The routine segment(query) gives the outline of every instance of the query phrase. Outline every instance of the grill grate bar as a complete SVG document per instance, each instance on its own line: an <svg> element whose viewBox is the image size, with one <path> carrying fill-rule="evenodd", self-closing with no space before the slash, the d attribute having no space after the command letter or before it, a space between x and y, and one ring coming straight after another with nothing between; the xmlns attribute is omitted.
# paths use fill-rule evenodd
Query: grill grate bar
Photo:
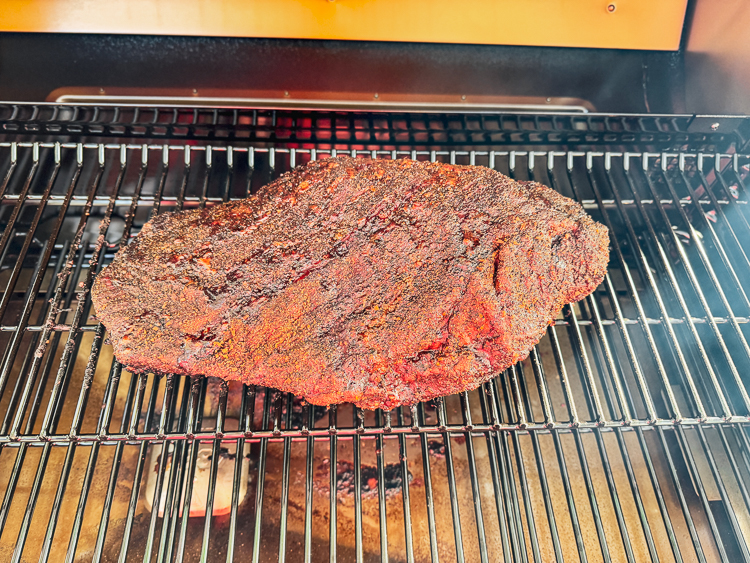
<svg viewBox="0 0 750 563"><path fill-rule="evenodd" d="M410 500L408 457L406 446L406 440L404 434L399 434L398 438L399 446L399 455L401 475L402 498L405 540L405 544L407 563L414 563L414 555L412 521ZM400 406L397 410L398 421L400 426L404 426L403 408ZM477 502L477 498L475 494L475 502Z"/></svg>
<svg viewBox="0 0 750 563"><path fill-rule="evenodd" d="M100 521L92 560L96 562L100 561L103 553L105 539L109 523L109 518L111 510L124 447L123 442L117 444L110 471L110 477L108 483L107 491ZM129 409L132 404L132 400L135 394L137 378L131 375L130 383L126 397L125 406L120 425L120 431L124 433L129 415ZM121 367L118 361L114 365L119 368Z"/></svg>
<svg viewBox="0 0 750 563"><path fill-rule="evenodd" d="M692 515L680 482L676 467L664 434L662 430L658 429L662 450L668 463L673 484L677 492L683 515L686 521L697 556L700 562L705 563L706 559L702 544L698 535ZM702 494L701 498L705 498Z"/></svg>
<svg viewBox="0 0 750 563"><path fill-rule="evenodd" d="M382 562L388 562L388 549L386 509L384 461L384 448L383 435L379 434L376 438L376 459L378 480L377 478L379 513L380 557ZM376 412L376 420L377 426L382 426L382 412L379 408ZM312 437L308 438L308 447L312 454ZM308 469L308 479L311 483L312 476L311 469L311 464ZM305 524L311 520L308 517ZM308 536L306 530L306 542Z"/></svg>
<svg viewBox="0 0 750 563"><path fill-rule="evenodd" d="M121 443L132 445L158 443L166 439L175 442L212 441L217 437L213 430L197 431L189 438L185 432L176 431L161 437L157 433L139 434L134 438L127 433L119 433L111 434L102 439L98 433L82 434L76 437L76 443L87 446L97 442L106 445L114 445ZM497 425L475 424L469 434L474 438L497 432L536 432L544 434L553 430L564 434L573 433L573 428L583 431L590 431L601 428L606 431L619 429L624 425L619 420L601 425L594 422L580 423L577 427L568 422L558 422L552 425L548 425L542 422L530 424L523 431L519 430L518 423L502 423ZM222 439L226 441L235 441L243 437L247 443L259 443L263 440L273 443L282 443L287 437L291 437L293 442L305 441L308 436L317 441L330 441L328 430L318 429L304 436L298 428L287 432L282 430L280 435L276 436L272 429L253 432L252 437L247 438L245 433L236 431L226 432ZM408 427L393 427L389 433L381 429L369 430L360 440L372 440L382 434L387 439L398 439L399 435L416 437L422 434L429 436L439 436L445 432L453 434L465 434L466 428L461 424L450 424L441 429L434 427L421 427L415 431ZM48 442L57 447L66 447L70 441L70 434L56 434L43 437L33 434L20 436L15 442L7 439L0 442L4 447L15 449L22 445L41 446ZM746 417L734 417L728 421L718 417L710 417L706 419L683 419L680 423L683 427L704 426L729 426L746 421ZM668 420L660 420L656 425L644 420L631 422L630 427L649 429L653 427L671 428L675 422ZM351 428L343 428L338 430L337 436L340 441L351 441L357 434L356 430Z"/></svg>
<svg viewBox="0 0 750 563"><path fill-rule="evenodd" d="M688 455L686 459L689 470L695 486L699 493L699 496L704 508L704 512L709 522L715 543L719 551L722 561L728 561L728 557L724 543L721 539L720 532L717 525L715 517L708 502L708 498L698 469L692 456ZM675 434L682 449L687 452L691 452L690 446L682 429L678 427Z"/></svg>
<svg viewBox="0 0 750 563"><path fill-rule="evenodd" d="M668 319L666 306L653 277L649 263L636 235L630 218L622 208L619 193L615 189L614 194L617 201L621 217L624 219L630 242L638 258L639 271L645 274L661 315ZM671 414L676 422L682 422L683 416L675 396L653 333L647 323L642 322L649 348L656 363L664 391L669 400ZM673 326L666 322L665 327L691 392L691 398L701 419L706 418L707 414L696 389ZM630 269L624 257L620 242L615 238L613 246L628 284L629 290L640 319L646 318L643 303L640 298ZM614 233L613 227L608 214L601 204L601 195L592 175L589 175L591 186L595 194L607 226ZM648 405L653 409L653 399L645 385L643 393ZM615 185L611 172L607 170L607 180L611 187ZM639 368L635 373L642 373ZM617 302L616 298L612 298L613 302Z"/></svg>
<svg viewBox="0 0 750 563"><path fill-rule="evenodd" d="M335 563L337 559L337 516L338 506L337 502L338 494L338 481L337 477L338 473L337 429L337 406L332 404L329 408L329 471L329 562Z"/></svg>
<svg viewBox="0 0 750 563"><path fill-rule="evenodd" d="M26 542L32 517L34 513L39 496L40 490L45 473L51 449L50 444L45 444L42 455L37 467L37 471L35 476L19 533L15 543L15 548L12 555L11 561L15 563L19 562Z"/></svg>
<svg viewBox="0 0 750 563"><path fill-rule="evenodd" d="M148 443L142 443L140 447L136 469L134 473L131 492L121 546L118 561L120 563L125 563L130 543L130 537L134 520L139 494L143 472L148 451L147 448ZM136 397L141 397L136 402L136 409L132 410L131 427L133 429L133 417L137 422L137 417L142 405L143 393L145 392L146 380L145 374L138 376L139 382L136 393ZM156 398L156 386L154 385L151 391L150 398L147 404L147 409L145 417L145 425L150 425L155 410Z"/></svg>
<svg viewBox="0 0 750 563"><path fill-rule="evenodd" d="M502 552L504 561L587 560L750 560L745 533L750 517L750 442L743 427L750 409L744 374L750 363L747 329L750 301L742 281L750 271L744 241L750 234L744 181L750 156L709 153L422 150L375 150L376 157L408 156L461 163L489 164L522 180L535 178L579 199L612 233L613 262L603 286L581 303L567 306L526 360L474 392L391 414L329 411L328 424L316 424L318 410L308 405L300 421L291 396L224 383L215 398L205 382L171 375L132 375L113 359L101 324L87 324L88 287L97 270L157 212L206 206L241 196L296 164L334 154L372 155L353 146L324 148L178 146L142 144L0 143L7 179L0 195L0 218L7 227L2 244L0 339L4 347L0 400L5 411L0 433L0 463L5 469L0 546L11 544L14 559L54 559L59 544L70 562L90 548L94 560L144 558L163 562L214 558L226 541L228 562L242 557L316 560L328 546L328 558L366 561L378 550L381 558L485 560ZM206 518L189 515L199 456L209 455ZM220 456L226 443L238 449L230 471L231 500L227 519L215 518L222 488ZM254 464L247 504L242 501L243 455L251 451ZM353 499L344 500L341 470L353 471ZM327 453L328 503L321 499L320 467ZM305 490L304 506L293 501L296 479ZM95 480L100 469L110 474L100 493ZM330 524L326 535L316 523L327 510ZM279 529L278 545L268 548L268 531ZM89 514L94 495L105 495L104 503ZM144 513L143 500L155 490L151 509ZM88 517L100 525L87 539ZM218 412L215 421L203 424L204 412ZM415 502L424 486L425 505ZM166 454L153 466L159 447Z"/></svg>
<svg viewBox="0 0 750 563"><path fill-rule="evenodd" d="M720 163L721 157L715 159L714 175L719 179L719 183L724 192L728 195L728 207L734 211L737 211L736 201L732 194L720 168ZM702 156L709 156L707 155L699 155L697 163L697 168L703 185L707 187L706 192L709 196L711 202L715 207L717 214L724 215L723 219L727 219L720 205L716 206L714 202L718 199L713 190L709 187L709 183L703 171L702 162ZM747 193L745 182L742 177L732 164L727 168L731 168L738 181L738 185L742 187L744 192ZM750 224L743 213L736 213L737 216L746 233L750 231ZM739 246L744 249L744 245L738 242ZM729 221L724 223L732 227Z"/></svg>
<svg viewBox="0 0 750 563"><path fill-rule="evenodd" d="M539 441L539 436L533 432L529 434L532 444L536 465L536 470L538 475L553 548L556 560L562 562L564 559L561 548L557 525L551 498L549 485ZM529 419L531 415L530 403L531 404L529 392L524 382L526 378L520 378L523 395L523 405ZM538 376L537 369L542 369L539 364L532 360L532 365L534 365L534 369L536 380L541 380ZM538 363L538 354L535 348L534 353ZM539 555L535 552L535 560Z"/></svg>
<svg viewBox="0 0 750 563"><path fill-rule="evenodd" d="M39 168L39 154L38 145L35 145L33 151L33 162L22 188L15 206L13 208L2 235L0 235L0 254L5 255L8 243L14 231L14 227L29 190ZM7 283L6 288L0 301L0 319L4 316L12 294L12 290L15 286L21 271L22 263L31 242L31 238L27 235L24 247L19 254L19 259L15 264L11 275ZM52 185L59 169L59 162L57 162L48 186ZM11 168L15 168L15 161L12 161Z"/></svg>
<svg viewBox="0 0 750 563"><path fill-rule="evenodd" d="M76 444L72 441L68 448L59 481L55 499L48 523L40 560L47 560L57 523L63 497L67 484L76 448ZM77 510L66 556L66 561L72 561L74 554L87 497L99 448L98 444L94 444L91 450ZM85 371L85 376L88 380L88 384L82 389L73 419L70 435L74 437L80 429L80 418L85 406L86 391L90 386L94 371L99 358L104 330L103 325L95 336L91 346L91 350Z"/></svg>
<svg viewBox="0 0 750 563"><path fill-rule="evenodd" d="M674 229L670 229L672 234L673 246L677 249L688 276L702 306L709 316L709 324L713 330L719 345L725 357L731 372L738 386L747 413L750 413L750 399L742 383L737 367L721 333L717 325L711 319L711 310L704 293L693 269L684 247ZM723 292L704 250L700 257L705 259L708 266L708 273L731 319L735 317ZM732 324L736 329L743 344L743 348L748 351L748 358L750 358L750 349L738 325L734 321ZM660 214L666 225L671 225L664 206L659 205ZM652 179L646 177L647 183L652 193L656 193ZM700 255L702 249L702 243L697 235L695 243ZM674 276L669 265L665 262L670 281ZM711 379L718 381L710 368ZM719 397L724 408L724 398L721 393ZM675 292L681 300L681 293L679 289ZM684 308L689 318L690 315L686 305ZM699 350L703 351L703 347L699 344ZM644 167L649 161L644 160ZM680 286L675 280L675 287ZM644 218L649 221L644 212ZM693 323L688 323L693 327Z"/></svg>
<svg viewBox="0 0 750 563"><path fill-rule="evenodd" d="M626 556L628 561L634 562L635 558L628 530L614 479L612 468L604 441L601 433L596 431L597 444L611 498L615 511L616 518L621 538L623 542Z"/></svg>
<svg viewBox="0 0 750 563"><path fill-rule="evenodd" d="M23 466L26 454L27 444L21 444L17 453L15 461L8 483L7 487L0 510L0 530L5 529L5 527L13 498ZM40 402L39 398L35 398L27 423L27 431L33 425ZM44 371L45 377L49 374L49 362ZM39 385L37 395L41 393L43 385ZM39 268L43 261L39 261L37 267ZM54 273L59 274L59 266ZM66 305L69 305L70 301L66 299ZM57 275L53 279L58 280Z"/></svg>
<svg viewBox="0 0 750 563"><path fill-rule="evenodd" d="M304 539L304 555L305 563L310 563L312 555L312 520L313 498L313 480L314 440L312 436L308 436L306 448L306 470L305 493ZM309 428L313 427L315 422L315 406L311 404L307 406L308 418L307 424Z"/></svg>
<svg viewBox="0 0 750 563"><path fill-rule="evenodd" d="M500 532L503 557L505 561L511 561L512 556L508 528L506 509L503 503L503 498L500 480L501 473L498 465L499 437L497 433L489 434L485 435L493 487L495 504ZM494 381L483 384L480 400L483 416L487 419L487 411L493 412L491 416L494 424L498 422L496 398L494 392Z"/></svg>
<svg viewBox="0 0 750 563"><path fill-rule="evenodd" d="M227 552L227 563L232 563L234 560L234 553L236 540L237 520L237 514L239 502L239 497L241 485L243 460L245 456L245 440L241 438L237 440L233 479L232 496L230 512L229 537ZM243 385L243 389L240 407L240 413L246 412L246 406L249 395L248 388ZM240 419L240 430L244 432L247 428L246 419Z"/></svg>
<svg viewBox="0 0 750 563"><path fill-rule="evenodd" d="M353 438L354 488L354 500L355 506L354 510L355 528L355 556L357 563L362 563L364 556L363 548L362 511L362 481L361 442L359 434L364 432L364 412L360 409L356 407L353 411L353 423L357 429L357 433ZM288 411L291 412L291 396ZM289 427L289 421L286 426ZM431 533L435 531L431 529Z"/></svg>
<svg viewBox="0 0 750 563"><path fill-rule="evenodd" d="M665 527L672 553L676 562L683 563L682 555L673 526L671 517L668 510L660 482L649 450L642 429L638 428L636 431L640 448L649 476L653 491L659 507L661 517ZM688 520L688 526L690 530L691 537L695 543L694 528L692 524L692 520ZM644 524L644 529L647 533L647 542L651 536L650 526ZM653 546L649 541L649 552L653 554ZM622 436L618 441L623 444ZM628 467L631 467L628 457ZM686 519L690 519L688 514Z"/></svg>
<svg viewBox="0 0 750 563"><path fill-rule="evenodd" d="M94 444L91 449L77 508L72 531L71 530L66 557L66 563L71 563L73 562L82 525L84 512L87 502L98 456L99 448L99 444ZM48 560L50 553L49 548L52 542L54 527L51 522L48 526L48 534L45 538L45 543L42 549L42 556L40 560ZM57 501L53 510L56 518L59 512ZM71 445L69 451L72 456L75 451L75 446ZM64 479L67 481L70 470L64 474ZM61 495L60 499L64 493L64 486ZM63 476L61 474L61 485L63 480ZM63 469L67 468L66 464Z"/></svg>
<svg viewBox="0 0 750 563"><path fill-rule="evenodd" d="M439 563L439 556L437 540L437 534L432 483L432 474L427 436L424 433L420 435L420 441L423 469L425 492L425 499L428 522L428 530L430 546L430 557L433 563ZM412 421L416 420L416 425L424 425L426 421L424 404L420 403L416 408L412 410ZM358 522L361 527L361 495L358 495L359 505L357 509ZM357 438L357 451L359 448L359 438ZM356 556L360 557L359 549ZM361 409L357 410L361 413Z"/></svg>
<svg viewBox="0 0 750 563"><path fill-rule="evenodd" d="M261 439L260 446L260 452L258 460L258 473L256 489L255 509L255 524L253 540L253 552L252 550L253 563L257 563L259 557L260 547L260 538L262 525L263 503L263 493L265 481L265 471L267 448L268 443L267 439ZM269 423L270 395L267 391L264 398L264 408L262 418L262 428L267 430ZM189 475L193 475L192 471Z"/></svg>
<svg viewBox="0 0 750 563"><path fill-rule="evenodd" d="M736 479L746 508L750 508L750 497L741 475L733 453L727 441L723 429L719 428L718 433L721 439L723 448L729 460L729 464ZM698 427L698 432L703 450L709 462L713 474L715 478L718 476L719 489L726 506L731 507L732 505L727 492L726 487L720 475L715 459L704 432L703 428ZM734 511L730 509L728 513L735 534L736 540L739 545L744 559L747 560L750 554Z"/></svg>
<svg viewBox="0 0 750 563"><path fill-rule="evenodd" d="M458 504L458 496L456 488L455 469L453 461L453 456L451 439L450 434L446 432L443 437L445 452L446 467L453 524L453 529L455 542L456 558L459 563L463 563L464 557L463 535L462 535L460 514ZM444 398L436 400L438 407L438 422L441 427L445 427L445 423L447 416Z"/></svg>
<svg viewBox="0 0 750 563"><path fill-rule="evenodd" d="M513 443L513 449L515 457L519 483L522 495L529 537L534 561L538 563L541 559L538 536L530 497L528 484L519 437L517 433L511 433L510 437ZM518 387L517 368L513 366L507 370L509 377L504 379L505 391L508 412L512 412L510 406L510 393L508 387L512 386L513 397L516 407L515 411L518 417L519 425L525 424L525 416ZM514 494L514 511L517 517L519 542L522 531L520 523L520 514L518 513L517 498Z"/></svg>
<svg viewBox="0 0 750 563"><path fill-rule="evenodd" d="M159 547L157 562L172 560L172 554L175 544L175 536L177 529L177 523L182 510L184 513L185 506L191 506L181 502L182 496L182 485L185 480L185 471L188 461L189 450L187 444L177 442L174 447L175 451L172 458L172 464L165 505L165 515L162 522L162 528L159 540ZM193 393L187 391L187 380L183 386L178 423L178 428L183 431L187 419L186 415Z"/></svg>
<svg viewBox="0 0 750 563"><path fill-rule="evenodd" d="M24 299L24 307L11 340L6 348L0 373L0 396L4 390L17 353L21 342L23 330L31 314L35 298L43 281L43 275L53 251L53 246L65 214L66 206L63 206L49 240L45 246L38 263L39 267L32 277L33 281ZM15 436L21 423L22 415L26 408L27 388L30 393L31 388L27 385L15 418L10 435ZM29 383L35 378L41 362L39 355L35 354L27 379ZM55 311L55 306L61 301L56 288L53 303L49 311ZM26 240L30 239L38 223L38 215L35 215L30 232ZM68 191L69 196L72 192L79 176L74 173L74 179ZM40 339L43 344L49 337L49 333L44 331ZM58 288L62 288L65 284L65 279L58 282ZM56 266L56 281L60 273L60 268ZM6 289L5 295L10 293L10 283ZM26 255L23 250L19 257ZM7 431L5 422L2 427Z"/></svg>
<svg viewBox="0 0 750 563"><path fill-rule="evenodd" d="M280 528L279 551L278 559L279 563L283 563L286 559L287 545L287 528L290 476L291 450L291 438L285 438L282 465L282 488L281 509ZM286 394L286 405L285 428L289 429L291 425L292 403L292 398L291 394ZM355 448L355 461L358 459L357 440ZM355 475L360 476L360 470L357 469ZM355 491L360 491L360 489L355 484ZM206 514L211 514L208 510Z"/></svg>
<svg viewBox="0 0 750 563"><path fill-rule="evenodd" d="M715 289L725 308L729 313L730 322L746 356L750 359L750 348L740 327L714 270L711 264L701 241L694 228L690 225L697 248L705 265ZM745 406L750 413L750 400L737 368L716 323L710 320L710 324L729 363L730 369L737 385ZM692 270L686 258L685 264L690 275L693 280L705 310L710 310L708 305ZM666 181L672 190L671 182ZM684 253L681 244L678 248ZM684 213L682 209L678 208Z"/></svg>
<svg viewBox="0 0 750 563"><path fill-rule="evenodd" d="M723 417L730 416L731 411L707 352L703 341L698 333L694 323L690 322L689 308L671 265L665 249L658 236L646 211L639 205L640 215L651 237L651 241L656 247L660 261L669 282L672 291L678 302L683 315L688 321L687 325L693 338L693 342L697 348L703 364L708 374L721 407ZM639 199L634 183L633 177L629 170L626 170L626 176L629 187L638 203ZM685 374L689 379L691 390L695 388L689 368L684 364ZM696 398L698 390L694 390Z"/></svg>
<svg viewBox="0 0 750 563"><path fill-rule="evenodd" d="M59 410L60 399L67 380L65 376L71 365L70 360L75 357L74 352L80 343L75 332L84 316L84 308L88 310L89 301L85 298L93 279L93 273L96 267L100 262L98 254L103 253L103 238L98 244L89 261L89 269L81 291L78 296L78 302L69 334L60 362L51 397L43 421L40 435L44 437L50 433L51 429L56 422L56 414ZM69 266L78 251L83 247L82 239L91 208L90 204L98 188L104 174L104 158L103 151L99 150L99 169L89 190L89 194L85 212L79 221L78 228L71 244L68 256L68 266L64 267L60 275L64 281L70 273ZM112 199L108 208L107 218L111 213L114 205ZM99 235L103 236L106 230L106 226L101 226ZM57 304L61 295L56 292L54 299ZM56 313L55 303L49 315ZM57 289L62 290L63 283ZM47 322L54 321L52 317Z"/></svg>
<svg viewBox="0 0 750 563"><path fill-rule="evenodd" d="M13 430L16 434L19 427L31 394L37 371L33 366L39 366L40 360L35 353L39 338L35 333L31 339L24 358L20 373L30 373L24 382L20 400L17 396L21 386L22 378L18 378L14 387L0 430L0 434L7 434L12 418L14 419ZM52 280L45 295L36 321L41 323L46 316L49 307L50 299L54 292L58 274L60 273L62 262L58 261L54 268ZM15 419L19 419L16 426Z"/></svg>
<svg viewBox="0 0 750 563"><path fill-rule="evenodd" d="M707 217L711 210L705 212L702 201L697 196L685 169L684 159L681 159L679 164L682 183L689 192L693 208L697 211L695 215L700 218L700 224L703 228L711 233L711 237L715 243L713 247L721 259L723 266L731 275L733 288L741 298L745 306L750 308L750 302L736 272L712 223ZM684 223L688 225L691 230L692 239L701 244L699 248L705 264L710 265L710 261L703 245L700 241L699 231L693 226L684 209L680 206L679 211ZM722 224L727 226L735 245L735 250L739 251L745 258L746 264L750 265L750 261L747 258L737 236L718 205L716 214L721 213ZM670 192L674 193L675 188L667 173L663 175ZM721 289L720 283L714 282L715 286Z"/></svg>

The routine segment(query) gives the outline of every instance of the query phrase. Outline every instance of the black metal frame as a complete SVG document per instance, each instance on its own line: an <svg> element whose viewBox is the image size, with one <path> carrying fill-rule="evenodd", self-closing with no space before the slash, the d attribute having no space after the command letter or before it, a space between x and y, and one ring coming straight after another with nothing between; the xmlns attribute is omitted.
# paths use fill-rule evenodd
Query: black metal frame
<svg viewBox="0 0 750 563"><path fill-rule="evenodd" d="M450 112L342 111L325 110L255 109L226 107L134 106L105 104L79 105L0 103L0 134L6 141L69 141L98 143L105 139L128 144L157 139L189 141L214 145L255 146L372 150L428 150L442 148L490 150L501 145L521 149L592 147L633 147L651 151L678 150L692 152L726 152L732 147L738 151L744 150L750 140L750 118L738 116L643 114L569 113L562 112L524 113L455 111Z"/></svg>
<svg viewBox="0 0 750 563"><path fill-rule="evenodd" d="M750 155L734 153L743 140L735 135L727 153L673 152L649 152L635 144L595 151L558 146L556 150L484 150L473 147L398 150L291 147L285 143L193 144L54 142L0 141L0 218L6 226L0 239L0 341L4 351L0 368L0 466L10 470L0 481L0 547L14 560L84 557L79 543L98 474L108 479L95 542L88 548L95 559L216 560L216 537L228 537L221 558L292 559L292 520L298 518L301 546L293 553L307 561L319 560L321 544L328 559L471 560L527 560L748 560L750 451L748 386L750 307L748 298L750 222L746 184ZM528 359L473 392L391 412L364 413L347 405L328 410L309 406L295 419L292 396L260 388L241 388L237 431L226 427L232 386L222 383L212 399L207 380L129 373L118 363L99 365L107 346L104 326L92 320L88 293L95 274L148 218L161 211L209 205L244 195L290 167L337 152L379 158L405 157L490 166L519 179L536 179L580 201L613 234L610 273L594 294L566 308ZM230 517L191 517L177 507L190 505L199 443L212 444L206 512L212 514L222 443L237 442L237 453L252 448L254 488L240 503L241 455L235 457ZM156 499L166 487L165 518L143 510L149 450L157 442L173 448L171 465L156 463ZM365 491L361 470L370 458L377 476L375 498L356 493L348 506L338 462L350 454L355 491ZM133 474L124 522L110 518L121 474ZM268 466L280 460L279 506L269 504ZM365 502L377 507L377 542L365 536ZM323 455L327 460L327 494L314 476ZM306 495L302 513L289 502L293 487ZM49 509L36 510L43 490L54 496ZM279 515L271 547L263 529ZM395 490L387 490L387 470L401 479ZM60 539L61 513L75 514ZM304 467L292 465L298 448L305 447ZM451 515L436 513L436 503L445 500ZM51 461L60 447L66 452L61 463ZM246 547L238 538L243 531L253 538ZM449 521L452 537L439 533ZM423 520L426 538L414 531ZM215 422L203 424L209 410ZM295 486L296 471L305 481Z"/></svg>

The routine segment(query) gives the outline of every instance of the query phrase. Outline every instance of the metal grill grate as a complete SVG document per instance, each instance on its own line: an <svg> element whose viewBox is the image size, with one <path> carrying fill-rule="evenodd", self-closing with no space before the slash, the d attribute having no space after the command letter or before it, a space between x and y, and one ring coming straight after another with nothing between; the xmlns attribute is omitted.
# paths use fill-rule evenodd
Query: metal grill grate
<svg viewBox="0 0 750 563"><path fill-rule="evenodd" d="M4 561L65 560L440 561L723 561L750 560L750 444L747 425L750 420L750 299L750 229L746 181L750 155L677 153L617 152L458 150L353 150L261 146L161 145L152 140L145 144L0 142L0 219L5 227L0 239L0 343L3 353L0 369L0 555ZM213 204L250 193L289 168L334 152L381 158L407 157L488 166L522 180L535 179L581 201L592 215L611 229L612 256L608 278L592 296L565 309L529 358L473 392L390 412L363 412L346 405L328 410L301 404L288 394L210 380L128 373L114 359L103 328L92 316L88 291L96 273L155 213Z"/></svg>

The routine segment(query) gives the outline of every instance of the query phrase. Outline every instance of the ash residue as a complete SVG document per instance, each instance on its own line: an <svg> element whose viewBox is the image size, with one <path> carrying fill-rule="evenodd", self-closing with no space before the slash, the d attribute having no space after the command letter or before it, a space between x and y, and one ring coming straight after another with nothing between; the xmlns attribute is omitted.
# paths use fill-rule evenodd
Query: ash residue
<svg viewBox="0 0 750 563"><path fill-rule="evenodd" d="M337 496L353 496L355 492L355 472L353 463L348 461L337 461ZM400 463L389 463L384 466L384 480L383 485L386 497L389 498L402 493L403 478ZM368 465L361 465L361 497L366 498L376 498L378 494L378 472L376 466ZM330 480L329 473L330 461L326 459L316 468L315 489L321 494L328 495L330 490L329 484ZM413 474L409 471L407 477L410 484L413 480Z"/></svg>
<svg viewBox="0 0 750 563"><path fill-rule="evenodd" d="M441 459L445 457L445 445L443 441L430 440L428 443L428 450L430 455L436 457L437 459Z"/></svg>

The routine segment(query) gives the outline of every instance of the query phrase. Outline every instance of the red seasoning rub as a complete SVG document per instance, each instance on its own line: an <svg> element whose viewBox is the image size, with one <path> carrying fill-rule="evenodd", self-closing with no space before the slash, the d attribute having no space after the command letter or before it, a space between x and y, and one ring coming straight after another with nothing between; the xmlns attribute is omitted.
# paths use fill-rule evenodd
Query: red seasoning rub
<svg viewBox="0 0 750 563"><path fill-rule="evenodd" d="M213 207L160 215L151 221L97 278L92 291L96 313L109 331L117 359L132 370L213 376L290 391L317 405L351 402L365 408L390 408L474 388L528 355L564 304L584 298L604 279L608 260L608 232L590 218L579 204L538 183L518 182L488 168L401 160L391 161L337 157L312 162L283 175L250 198Z"/></svg>

